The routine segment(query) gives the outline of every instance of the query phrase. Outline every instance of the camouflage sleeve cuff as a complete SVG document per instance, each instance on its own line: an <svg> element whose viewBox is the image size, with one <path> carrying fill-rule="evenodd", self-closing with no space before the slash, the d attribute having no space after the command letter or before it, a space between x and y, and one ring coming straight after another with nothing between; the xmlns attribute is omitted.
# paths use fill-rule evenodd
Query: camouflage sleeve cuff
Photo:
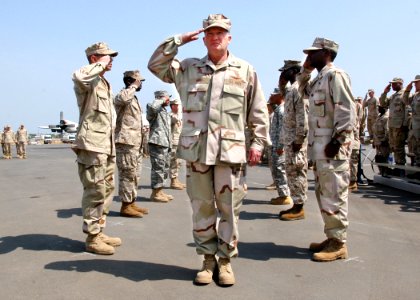
<svg viewBox="0 0 420 300"><path fill-rule="evenodd" d="M178 34L174 36L174 43L179 46L183 45L182 44L182 35L180 34Z"/></svg>

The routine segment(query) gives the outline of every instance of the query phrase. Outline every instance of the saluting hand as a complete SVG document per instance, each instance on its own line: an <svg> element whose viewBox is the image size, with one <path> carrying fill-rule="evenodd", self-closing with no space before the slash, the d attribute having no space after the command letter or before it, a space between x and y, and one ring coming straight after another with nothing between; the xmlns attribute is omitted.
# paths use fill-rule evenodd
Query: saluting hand
<svg viewBox="0 0 420 300"><path fill-rule="evenodd" d="M384 90L385 93L388 93L390 91L391 87L391 83L389 83Z"/></svg>
<svg viewBox="0 0 420 300"><path fill-rule="evenodd" d="M205 28L201 28L201 29L195 31L189 32L182 34L182 43L185 44L198 39L199 38L198 35L205 30L203 29Z"/></svg>

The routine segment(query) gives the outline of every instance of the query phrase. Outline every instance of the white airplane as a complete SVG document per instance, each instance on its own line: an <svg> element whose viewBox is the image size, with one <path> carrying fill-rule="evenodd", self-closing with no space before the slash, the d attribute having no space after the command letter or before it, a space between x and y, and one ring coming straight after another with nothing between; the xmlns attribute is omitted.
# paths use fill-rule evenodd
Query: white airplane
<svg viewBox="0 0 420 300"><path fill-rule="evenodd" d="M44 129L49 129L53 132L61 133L65 132L70 133L76 133L78 128L78 123L69 120L65 120L63 114L62 110L60 113L60 123L56 125L51 125L45 126L47 125L42 126L38 126L39 128Z"/></svg>

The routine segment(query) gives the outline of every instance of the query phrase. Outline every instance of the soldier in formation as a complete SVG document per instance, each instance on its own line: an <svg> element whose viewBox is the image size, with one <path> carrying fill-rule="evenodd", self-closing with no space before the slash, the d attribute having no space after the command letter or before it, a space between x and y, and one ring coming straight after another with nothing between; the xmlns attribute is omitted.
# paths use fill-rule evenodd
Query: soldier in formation
<svg viewBox="0 0 420 300"><path fill-rule="evenodd" d="M115 133L116 155L116 161L118 169L119 181L119 188L118 192L121 203L120 215L126 217L143 217L144 214L148 214L148 209L136 205L135 202L137 197L139 156L141 155L142 139L142 110L139 101L135 94L141 90L144 79L138 70L124 72L123 80L125 87L115 96L115 107L117 115Z"/></svg>
<svg viewBox="0 0 420 300"><path fill-rule="evenodd" d="M336 67L333 63L338 52L338 43L325 38L316 38L311 46L303 51L307 56L301 72L298 78L300 91L303 96L309 97L309 122L308 155L314 161L315 185L315 193L324 223L324 229L327 239L319 243L311 243L309 249L314 252L313 259L317 261L332 261L338 259L344 259L348 257L347 245L348 209L349 161L351 152L355 119L354 101L351 89L349 76L342 70ZM311 74L315 67L318 71L317 76L311 81Z"/></svg>
<svg viewBox="0 0 420 300"><path fill-rule="evenodd" d="M80 68L73 73L74 88L80 113L78 130L73 149L77 155L78 169L80 180L83 186L82 206L83 222L83 232L87 234L86 243L86 251L109 256L115 252L115 247L120 246L122 242L120 238L107 236L103 233L106 223L106 217L112 202L115 185L114 181L115 163L115 121L114 117L116 113L114 108L112 90L109 82L105 79L104 74L112 69L113 60L119 53L110 49L106 43L100 42L88 47L85 51L89 64Z"/></svg>
<svg viewBox="0 0 420 300"><path fill-rule="evenodd" d="M228 286L236 283L230 259L238 255L237 247L239 236L238 228L239 210L246 192L244 188L245 179L244 170L247 160L245 137L246 125L251 131L250 147L248 153L248 163L252 166L259 162L268 136L268 115L265 98L255 70L248 62L235 57L229 50L231 21L222 14L213 14L203 21L203 28L198 30L167 38L155 51L149 61L149 70L164 82L174 83L180 95L183 108L183 126L178 149L179 157L187 161L187 192L190 198L193 212L193 234L197 253L204 256L202 269L198 272L194 281L198 284L207 284L212 282L213 272L218 268L218 280L220 285ZM190 58L180 61L175 57L180 47L199 38L199 34L205 31L203 40L208 54L202 58ZM218 215L221 219L217 225Z"/></svg>
<svg viewBox="0 0 420 300"><path fill-rule="evenodd" d="M407 105L411 106L412 113L411 120L409 138L411 143L411 147L414 157L414 164L420 168L420 75L416 75L413 81L410 82L405 89L403 96L404 102ZM414 84L415 89L414 93L410 94L413 87Z"/></svg>
<svg viewBox="0 0 420 300"><path fill-rule="evenodd" d="M169 160L170 150L172 146L171 127L171 115L166 109L170 101L170 96L167 91L156 91L154 94L156 99L151 103L147 104L147 119L150 125L149 144L149 149L151 164L151 183L152 193L149 200L156 202L166 203L173 200L173 196L165 193L163 189L165 181L168 177L169 169Z"/></svg>
<svg viewBox="0 0 420 300"><path fill-rule="evenodd" d="M279 79L279 84L281 92L284 96L284 114L280 137L285 150L285 167L290 191L290 195L293 201L293 205L290 209L279 212L280 219L286 221L303 219L305 216L303 207L307 199L307 190L308 186L307 179L307 146L308 124L308 108L309 104L307 98L301 98L298 91L298 84L296 77L301 68L301 62L294 60L285 60L283 67L278 70L281 72ZM286 87L289 82L290 86Z"/></svg>
<svg viewBox="0 0 420 300"><path fill-rule="evenodd" d="M179 171L181 164L181 160L178 158L177 153L178 145L182 127L182 120L179 113L179 106L181 103L179 99L174 99L170 101L171 113L171 126L172 142L172 146L170 156L170 174L171 182L170 187L174 189L180 190L184 189L186 185L178 180L179 176Z"/></svg>

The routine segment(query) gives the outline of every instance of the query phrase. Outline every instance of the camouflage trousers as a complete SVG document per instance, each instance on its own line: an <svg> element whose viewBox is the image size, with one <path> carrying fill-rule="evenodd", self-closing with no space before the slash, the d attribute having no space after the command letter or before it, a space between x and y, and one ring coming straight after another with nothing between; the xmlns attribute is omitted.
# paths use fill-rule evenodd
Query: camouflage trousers
<svg viewBox="0 0 420 300"><path fill-rule="evenodd" d="M286 163L285 154L279 155L277 154L276 150L273 149L272 154L272 166L271 168L273 177L278 193L280 197L284 196L288 196L290 195L290 191L288 185L287 177L286 172Z"/></svg>
<svg viewBox="0 0 420 300"><path fill-rule="evenodd" d="M358 149L352 149L350 160L350 182L356 182L357 180L357 174L359 159L360 154L360 150Z"/></svg>
<svg viewBox="0 0 420 300"><path fill-rule="evenodd" d="M151 189L155 189L163 187L165 181L168 177L169 169L169 148L154 144L149 143L149 150L151 165Z"/></svg>
<svg viewBox="0 0 420 300"><path fill-rule="evenodd" d="M376 120L376 118L369 118L368 116L367 121L367 127L369 135L369 138L372 142L374 134L373 126Z"/></svg>
<svg viewBox="0 0 420 300"><path fill-rule="evenodd" d="M95 161L90 164L78 163L78 171L80 180L83 186L82 206L83 222L83 232L90 234L98 234L106 226L106 216L109 212L109 208L112 202L114 189L115 189L114 181L115 161L115 157L104 154L100 154L100 159Z"/></svg>
<svg viewBox="0 0 420 300"><path fill-rule="evenodd" d="M139 185L141 181L142 169L143 163L143 159L144 155L142 150L141 150L138 157L137 172L137 182Z"/></svg>
<svg viewBox="0 0 420 300"><path fill-rule="evenodd" d="M405 141L407 136L407 132L402 128L389 128L389 142L391 149L391 151L395 153L394 154L395 163L401 165L405 165L406 161L405 145Z"/></svg>
<svg viewBox="0 0 420 300"><path fill-rule="evenodd" d="M116 162L118 169L119 183L119 187L118 192L121 202L130 203L136 200L137 195L138 179L137 169L138 165L138 158L140 155L140 146L136 146L121 144L116 144Z"/></svg>
<svg viewBox="0 0 420 300"><path fill-rule="evenodd" d="M181 160L177 158L177 156L176 154L178 145L174 145L173 143L171 150L170 157L170 178L177 178L179 175L179 171L181 164Z"/></svg>
<svg viewBox="0 0 420 300"><path fill-rule="evenodd" d="M16 148L17 156L24 157L26 157L26 144L23 142L19 142L16 144Z"/></svg>
<svg viewBox="0 0 420 300"><path fill-rule="evenodd" d="M187 162L187 192L191 202L192 209L193 231L193 235L196 246L196 250L198 254L216 254L220 257L234 257L238 255L237 245L239 237L238 228L239 210L246 193L244 189L244 181L245 179L244 166L240 165L207 165L200 163ZM219 214L220 220L217 224L217 218Z"/></svg>
<svg viewBox="0 0 420 300"><path fill-rule="evenodd" d="M348 217L348 197L349 175L349 160L316 160L314 164L315 184L315 193L324 223L324 232L328 238L335 238L345 243L347 239Z"/></svg>
<svg viewBox="0 0 420 300"><path fill-rule="evenodd" d="M307 154L306 147L304 147L297 152L293 151L292 145L287 145L285 148L286 172L287 176L287 180L290 191L290 196L292 197L294 204L304 204L307 199L307 191L308 187L307 174Z"/></svg>
<svg viewBox="0 0 420 300"><path fill-rule="evenodd" d="M4 144L3 149L3 153L5 157L11 157L11 143L4 143L3 146Z"/></svg>

